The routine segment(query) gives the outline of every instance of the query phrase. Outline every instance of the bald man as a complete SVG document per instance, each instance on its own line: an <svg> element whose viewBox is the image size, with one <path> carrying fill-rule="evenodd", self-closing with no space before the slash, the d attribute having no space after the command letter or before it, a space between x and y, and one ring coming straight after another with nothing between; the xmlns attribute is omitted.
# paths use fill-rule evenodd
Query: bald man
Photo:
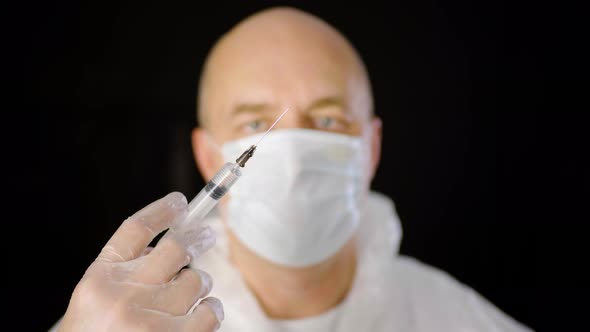
<svg viewBox="0 0 590 332"><path fill-rule="evenodd" d="M401 237L401 227L391 200L368 189L380 159L381 121L374 115L370 83L362 60L348 41L333 28L318 18L291 8L273 8L249 17L223 36L210 53L201 78L198 105L199 127L193 130L192 141L199 170L206 179L212 178L219 169L257 141L275 119L285 110L289 110L264 140L244 170L244 176L220 203L218 211L207 218L195 237L188 239L170 230L155 248L146 248L155 235L186 216L187 200L177 192L153 203L125 221L90 267L76 288L60 327L60 331L163 331L300 331L529 331L472 290L440 271L397 253ZM216 285L209 298L213 279ZM217 244L211 248L216 233Z"/></svg>

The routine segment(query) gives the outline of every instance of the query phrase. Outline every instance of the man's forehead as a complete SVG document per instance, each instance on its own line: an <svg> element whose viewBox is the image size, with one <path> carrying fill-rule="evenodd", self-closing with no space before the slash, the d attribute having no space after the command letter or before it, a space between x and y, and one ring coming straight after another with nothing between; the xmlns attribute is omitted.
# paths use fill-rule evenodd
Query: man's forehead
<svg viewBox="0 0 590 332"><path fill-rule="evenodd" d="M224 121L239 113L250 112L278 112L288 106L303 112L313 108L329 106L337 106L344 109L348 107L350 91L348 91L348 78L341 74L330 75L319 71L295 70L289 75L280 73L285 70L278 70L274 72L262 72L257 75L253 74L246 77L236 73L244 68L236 71L226 71L225 78L218 80L210 85L210 89L214 91L209 98L207 111L212 120ZM288 61L284 67L289 67ZM278 77L271 76L278 73Z"/></svg>
<svg viewBox="0 0 590 332"><path fill-rule="evenodd" d="M340 98L346 103L347 95L354 79L364 80L364 68L351 45L335 30L319 19L297 11L284 13L279 11L275 16L287 16L290 20L277 20L272 14L256 16L240 24L220 40L211 53L206 64L201 83L199 101L199 111L209 113L228 112L241 105L255 105L289 103L294 103L301 107L325 98Z"/></svg>

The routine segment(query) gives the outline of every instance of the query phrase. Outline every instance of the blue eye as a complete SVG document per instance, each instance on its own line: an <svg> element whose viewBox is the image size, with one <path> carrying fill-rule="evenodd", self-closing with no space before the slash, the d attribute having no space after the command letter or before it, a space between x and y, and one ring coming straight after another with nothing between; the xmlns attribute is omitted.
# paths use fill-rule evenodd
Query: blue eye
<svg viewBox="0 0 590 332"><path fill-rule="evenodd" d="M249 131L254 132L259 131L262 129L263 125L263 121L259 120L253 120L255 121L251 121L245 124L246 129Z"/></svg>
<svg viewBox="0 0 590 332"><path fill-rule="evenodd" d="M336 121L331 117L330 117L325 116L318 119L318 127L321 128L331 128L334 124Z"/></svg>

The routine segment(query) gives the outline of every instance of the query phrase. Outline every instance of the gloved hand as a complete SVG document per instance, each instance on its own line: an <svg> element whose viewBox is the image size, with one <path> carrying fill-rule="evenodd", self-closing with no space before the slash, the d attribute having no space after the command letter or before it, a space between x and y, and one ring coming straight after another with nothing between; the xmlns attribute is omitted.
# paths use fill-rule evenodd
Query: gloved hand
<svg viewBox="0 0 590 332"><path fill-rule="evenodd" d="M172 193L149 205L126 220L113 235L94 262L89 267L75 289L64 317L58 331L215 331L223 318L223 310L221 302L215 298L206 298L194 307L195 303L209 293L212 285L210 276L204 272L182 268L214 243L214 234L211 229L203 228L198 232L193 232L195 239L182 239L177 237L172 230L163 237L154 248L147 247L156 235L172 225L177 220L186 216L187 210L187 200L181 193Z"/></svg>

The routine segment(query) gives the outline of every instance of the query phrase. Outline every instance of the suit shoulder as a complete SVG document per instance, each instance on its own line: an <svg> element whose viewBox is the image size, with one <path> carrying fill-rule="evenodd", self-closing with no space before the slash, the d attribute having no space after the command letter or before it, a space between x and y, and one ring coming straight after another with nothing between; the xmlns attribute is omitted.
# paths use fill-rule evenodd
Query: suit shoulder
<svg viewBox="0 0 590 332"><path fill-rule="evenodd" d="M394 264L394 273L393 277L407 300L412 307L419 308L422 313L426 315L443 317L459 323L463 326L469 326L480 331L492 331L496 330L507 331L521 331L525 332L532 331L502 311L470 287L462 283L445 271L426 264L414 258L399 255Z"/></svg>

